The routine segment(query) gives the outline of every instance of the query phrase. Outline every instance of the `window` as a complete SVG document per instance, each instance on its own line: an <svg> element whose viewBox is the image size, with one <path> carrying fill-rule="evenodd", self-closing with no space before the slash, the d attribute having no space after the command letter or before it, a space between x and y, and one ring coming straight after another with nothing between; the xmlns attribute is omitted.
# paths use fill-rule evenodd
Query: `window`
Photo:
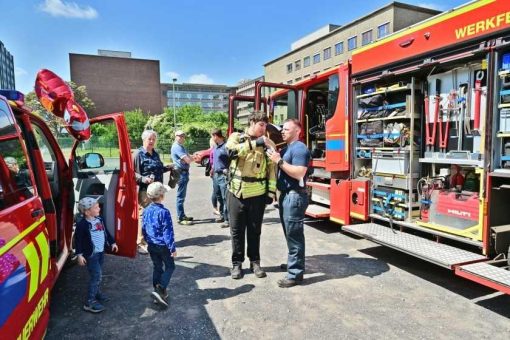
<svg viewBox="0 0 510 340"><path fill-rule="evenodd" d="M293 82L294 81L291 80L287 81L287 85L288 83L289 85L293 83Z"/></svg>
<svg viewBox="0 0 510 340"><path fill-rule="evenodd" d="M103 166L93 170L95 171L112 172L121 168L119 153L120 153L119 138L117 128L113 119L106 120L94 123L91 127L93 136L87 141L79 143L81 144L75 150L77 160L84 157L88 153L100 153L103 157L105 161ZM80 172L86 173L90 172L90 169L80 169Z"/></svg>
<svg viewBox="0 0 510 340"><path fill-rule="evenodd" d="M320 54L318 53L314 55L313 58L313 64L316 64L320 62Z"/></svg>
<svg viewBox="0 0 510 340"><path fill-rule="evenodd" d="M295 77L295 82L297 82L301 81L302 78L300 77L296 78Z"/></svg>
<svg viewBox="0 0 510 340"><path fill-rule="evenodd" d="M302 77L305 78L309 78L310 76L310 74L306 74Z"/></svg>
<svg viewBox="0 0 510 340"><path fill-rule="evenodd" d="M389 23L385 23L385 24L378 26L378 39L384 37L390 33L389 30Z"/></svg>
<svg viewBox="0 0 510 340"><path fill-rule="evenodd" d="M344 43L342 42L340 42L335 45L335 55L338 55L343 53L344 49Z"/></svg>
<svg viewBox="0 0 510 340"><path fill-rule="evenodd" d="M323 50L323 59L326 60L330 59L331 57L331 48L329 47Z"/></svg>
<svg viewBox="0 0 510 340"><path fill-rule="evenodd" d="M291 73L293 71L293 67L292 63L288 64L287 65L287 73Z"/></svg>
<svg viewBox="0 0 510 340"><path fill-rule="evenodd" d="M0 210L4 209L19 203L33 196L35 192L28 167L28 161L18 138L8 139L0 141Z"/></svg>
<svg viewBox="0 0 510 340"><path fill-rule="evenodd" d="M310 66L310 57L308 56L304 58L303 61L304 67L306 67Z"/></svg>
<svg viewBox="0 0 510 340"><path fill-rule="evenodd" d="M357 37L355 36L348 39L348 49L349 51L353 50L357 48Z"/></svg>
<svg viewBox="0 0 510 340"><path fill-rule="evenodd" d="M301 66L301 60L297 60L296 62L295 60L295 65L294 65L295 67L296 72L298 70L300 70Z"/></svg>
<svg viewBox="0 0 510 340"><path fill-rule="evenodd" d="M362 34L362 46L364 46L371 43L373 41L372 38L372 30L370 30L363 33Z"/></svg>

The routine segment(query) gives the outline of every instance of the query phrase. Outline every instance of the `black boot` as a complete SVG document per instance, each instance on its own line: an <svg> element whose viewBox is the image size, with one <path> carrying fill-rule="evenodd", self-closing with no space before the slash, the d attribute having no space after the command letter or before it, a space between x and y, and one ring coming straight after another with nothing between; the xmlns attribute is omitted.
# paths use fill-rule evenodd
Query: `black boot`
<svg viewBox="0 0 510 340"><path fill-rule="evenodd" d="M232 269L231 270L231 275L232 279L241 279L242 277L242 265L240 264L234 264Z"/></svg>
<svg viewBox="0 0 510 340"><path fill-rule="evenodd" d="M250 263L250 270L254 273L257 278L263 278L267 276L265 271L262 269L260 265L260 261L254 261Z"/></svg>

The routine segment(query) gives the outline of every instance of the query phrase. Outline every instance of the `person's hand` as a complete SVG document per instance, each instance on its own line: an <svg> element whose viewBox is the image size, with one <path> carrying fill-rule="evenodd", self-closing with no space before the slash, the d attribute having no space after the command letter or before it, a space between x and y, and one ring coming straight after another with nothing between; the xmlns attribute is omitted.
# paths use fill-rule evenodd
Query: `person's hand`
<svg viewBox="0 0 510 340"><path fill-rule="evenodd" d="M78 264L81 266L85 266L87 262L85 258L84 259L83 255L78 255L77 260L78 260Z"/></svg>
<svg viewBox="0 0 510 340"><path fill-rule="evenodd" d="M144 176L142 179L142 182L145 184L149 184L153 182L154 180L154 179L148 176Z"/></svg>
<svg viewBox="0 0 510 340"><path fill-rule="evenodd" d="M118 253L118 247L116 243L115 243L113 244L112 244L111 248L112 252L116 253L117 251Z"/></svg>
<svg viewBox="0 0 510 340"><path fill-rule="evenodd" d="M268 150L267 154L270 159L276 164L278 163L281 158L281 157L280 153L275 151L269 152L269 150L273 150L271 149Z"/></svg>
<svg viewBox="0 0 510 340"><path fill-rule="evenodd" d="M178 257L177 256L177 251L175 251L171 253L171 257L174 258Z"/></svg>

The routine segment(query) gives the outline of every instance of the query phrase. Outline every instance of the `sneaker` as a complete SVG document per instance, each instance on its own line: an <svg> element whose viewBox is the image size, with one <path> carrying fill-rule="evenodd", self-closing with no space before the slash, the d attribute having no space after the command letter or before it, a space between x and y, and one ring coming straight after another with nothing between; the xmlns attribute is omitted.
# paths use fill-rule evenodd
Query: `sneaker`
<svg viewBox="0 0 510 340"><path fill-rule="evenodd" d="M233 265L233 267L231 270L231 275L232 279L241 279L243 275L242 272L242 265L240 264L238 265Z"/></svg>
<svg viewBox="0 0 510 340"><path fill-rule="evenodd" d="M165 289L158 285L157 285L151 295L157 302L166 307L168 307L168 303L166 300L166 299L168 296Z"/></svg>
<svg viewBox="0 0 510 340"><path fill-rule="evenodd" d="M250 263L250 270L254 273L257 278L263 278L267 276L264 270L261 268L260 263L259 261L254 261Z"/></svg>
<svg viewBox="0 0 510 340"><path fill-rule="evenodd" d="M147 255L149 253L147 249L147 246L139 244L137 249L138 253L142 255Z"/></svg>
<svg viewBox="0 0 510 340"><path fill-rule="evenodd" d="M83 306L83 309L86 311L93 313L99 313L105 310L104 306L100 303L98 301L94 300L95 301L92 301Z"/></svg>
<svg viewBox="0 0 510 340"><path fill-rule="evenodd" d="M217 223L221 223L224 222L224 218L223 217L219 217L215 219L216 224Z"/></svg>
<svg viewBox="0 0 510 340"><path fill-rule="evenodd" d="M278 280L277 283L280 288L289 288L297 285L298 283L298 281L293 279L285 278L284 279Z"/></svg>
<svg viewBox="0 0 510 340"><path fill-rule="evenodd" d="M183 220L189 221L193 221L195 219L193 217L185 216L184 215Z"/></svg>
<svg viewBox="0 0 510 340"><path fill-rule="evenodd" d="M230 222L226 221L221 224L221 228L229 228L229 223Z"/></svg>
<svg viewBox="0 0 510 340"><path fill-rule="evenodd" d="M183 219L184 220L180 220L179 219L178 224L183 225L193 225L193 222L192 221Z"/></svg>
<svg viewBox="0 0 510 340"><path fill-rule="evenodd" d="M220 216L222 214L218 211L220 210L214 209L213 210L213 214L216 215Z"/></svg>

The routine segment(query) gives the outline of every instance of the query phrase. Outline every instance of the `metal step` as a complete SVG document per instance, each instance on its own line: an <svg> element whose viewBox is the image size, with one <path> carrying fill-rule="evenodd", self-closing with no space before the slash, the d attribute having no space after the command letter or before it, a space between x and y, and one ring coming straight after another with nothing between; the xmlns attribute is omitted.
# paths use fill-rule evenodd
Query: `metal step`
<svg viewBox="0 0 510 340"><path fill-rule="evenodd" d="M464 265L457 267L455 271L457 275L461 276L479 283L501 291L507 294L510 294L510 271L506 269L498 267L489 263L481 262L483 263L476 263Z"/></svg>
<svg viewBox="0 0 510 340"><path fill-rule="evenodd" d="M484 256L454 247L429 240L384 226L374 223L363 223L365 224L346 225L342 227L343 230L375 242L417 257L449 269L453 269L456 265L486 260Z"/></svg>
<svg viewBox="0 0 510 340"><path fill-rule="evenodd" d="M310 204L307 209L305 213L308 216L315 218L328 218L330 215L330 208L319 205L314 204Z"/></svg>

